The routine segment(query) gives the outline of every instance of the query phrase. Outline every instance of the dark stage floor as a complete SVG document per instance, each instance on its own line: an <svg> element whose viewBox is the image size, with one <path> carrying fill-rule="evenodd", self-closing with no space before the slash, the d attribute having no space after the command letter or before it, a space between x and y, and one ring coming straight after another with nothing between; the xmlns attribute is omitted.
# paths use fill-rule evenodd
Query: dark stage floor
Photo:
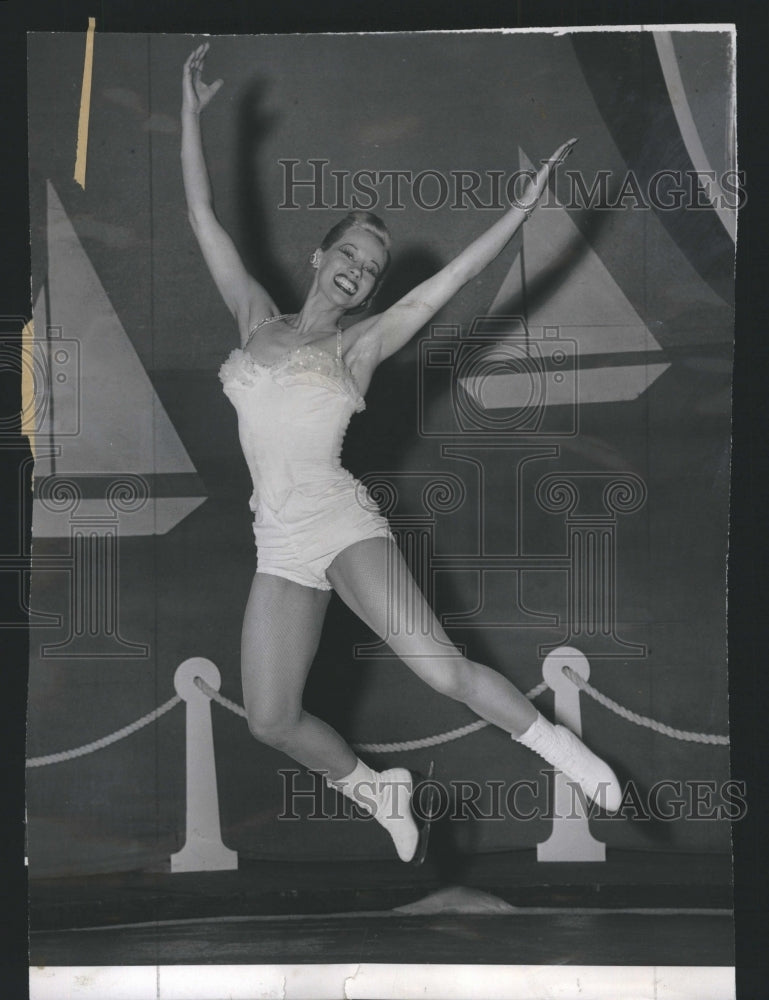
<svg viewBox="0 0 769 1000"><path fill-rule="evenodd" d="M236 964L339 962L402 963L648 965L734 965L730 858L721 855L691 856L615 852L602 864L534 864L531 850L462 859L448 879L434 859L417 870L392 862L363 863L242 861L239 871L198 873L139 872L30 882L31 960L33 965Z"/></svg>
<svg viewBox="0 0 769 1000"><path fill-rule="evenodd" d="M524 909L517 915L442 914L419 916L384 914L321 916L227 918L33 934L30 960L33 965L115 965L330 963L403 963L631 965L734 965L730 911L676 911L572 913L532 913Z"/></svg>

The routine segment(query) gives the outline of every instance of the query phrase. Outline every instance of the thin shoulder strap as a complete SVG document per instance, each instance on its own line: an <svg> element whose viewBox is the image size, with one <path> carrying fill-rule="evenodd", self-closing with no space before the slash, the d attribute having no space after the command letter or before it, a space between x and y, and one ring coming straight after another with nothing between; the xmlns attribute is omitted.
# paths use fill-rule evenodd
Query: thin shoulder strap
<svg viewBox="0 0 769 1000"><path fill-rule="evenodd" d="M250 343L255 333L263 326L269 323L285 318L285 314L278 315L265 317L259 321L257 323L251 330L244 347L247 347Z"/></svg>

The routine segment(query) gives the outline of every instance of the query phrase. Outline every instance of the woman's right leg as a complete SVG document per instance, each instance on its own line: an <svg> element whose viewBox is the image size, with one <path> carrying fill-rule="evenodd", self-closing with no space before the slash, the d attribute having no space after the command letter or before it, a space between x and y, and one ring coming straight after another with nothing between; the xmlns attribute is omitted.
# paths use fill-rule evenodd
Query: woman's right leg
<svg viewBox="0 0 769 1000"><path fill-rule="evenodd" d="M357 764L357 756L337 732L321 720L302 709L302 696L309 670L316 652L330 595L329 591L317 590L271 574L255 573L245 612L242 634L241 657L244 700L250 730L257 739L285 753L309 769L326 772L333 781L350 774Z"/></svg>
<svg viewBox="0 0 769 1000"><path fill-rule="evenodd" d="M337 789L363 807L388 831L402 860L408 861L416 854L419 844L419 832L410 811L411 776L405 769L394 769L379 773L364 764L335 730L302 708L302 696L307 676L318 645L330 593L301 585L270 574L255 574L245 613L242 636L242 675L245 705L250 730L257 739L284 752L308 768L325 774Z"/></svg>

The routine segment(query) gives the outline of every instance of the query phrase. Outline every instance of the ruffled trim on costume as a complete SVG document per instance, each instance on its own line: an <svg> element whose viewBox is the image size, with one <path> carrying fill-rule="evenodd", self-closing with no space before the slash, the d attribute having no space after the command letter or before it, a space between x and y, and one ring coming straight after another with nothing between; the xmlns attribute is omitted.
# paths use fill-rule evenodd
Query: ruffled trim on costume
<svg viewBox="0 0 769 1000"><path fill-rule="evenodd" d="M365 409L365 402L352 374L343 361L336 358L327 352L308 345L303 345L269 364L263 364L256 361L251 354L239 348L234 348L219 369L219 377L224 386L234 383L246 386L255 385L260 374L267 374L279 382L285 377L300 376L302 380L310 379L318 384L322 384L349 397L355 405L355 413Z"/></svg>

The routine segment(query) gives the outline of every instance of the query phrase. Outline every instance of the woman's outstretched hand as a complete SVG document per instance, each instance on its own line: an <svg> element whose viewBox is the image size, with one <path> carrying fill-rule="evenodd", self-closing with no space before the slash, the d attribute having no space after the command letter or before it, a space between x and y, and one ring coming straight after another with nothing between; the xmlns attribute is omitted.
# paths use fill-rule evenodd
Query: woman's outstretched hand
<svg viewBox="0 0 769 1000"><path fill-rule="evenodd" d="M551 174L559 164L563 162L570 153L579 138L572 138L557 148L548 160L543 163L536 175L536 179L529 179L520 198L516 198L513 204L528 214L532 211L544 192Z"/></svg>
<svg viewBox="0 0 769 1000"><path fill-rule="evenodd" d="M183 76L183 94L182 111L197 114L210 102L223 84L223 80L219 79L210 84L204 83L201 78L206 54L209 48L209 43L205 42L196 48L187 59L184 65Z"/></svg>

